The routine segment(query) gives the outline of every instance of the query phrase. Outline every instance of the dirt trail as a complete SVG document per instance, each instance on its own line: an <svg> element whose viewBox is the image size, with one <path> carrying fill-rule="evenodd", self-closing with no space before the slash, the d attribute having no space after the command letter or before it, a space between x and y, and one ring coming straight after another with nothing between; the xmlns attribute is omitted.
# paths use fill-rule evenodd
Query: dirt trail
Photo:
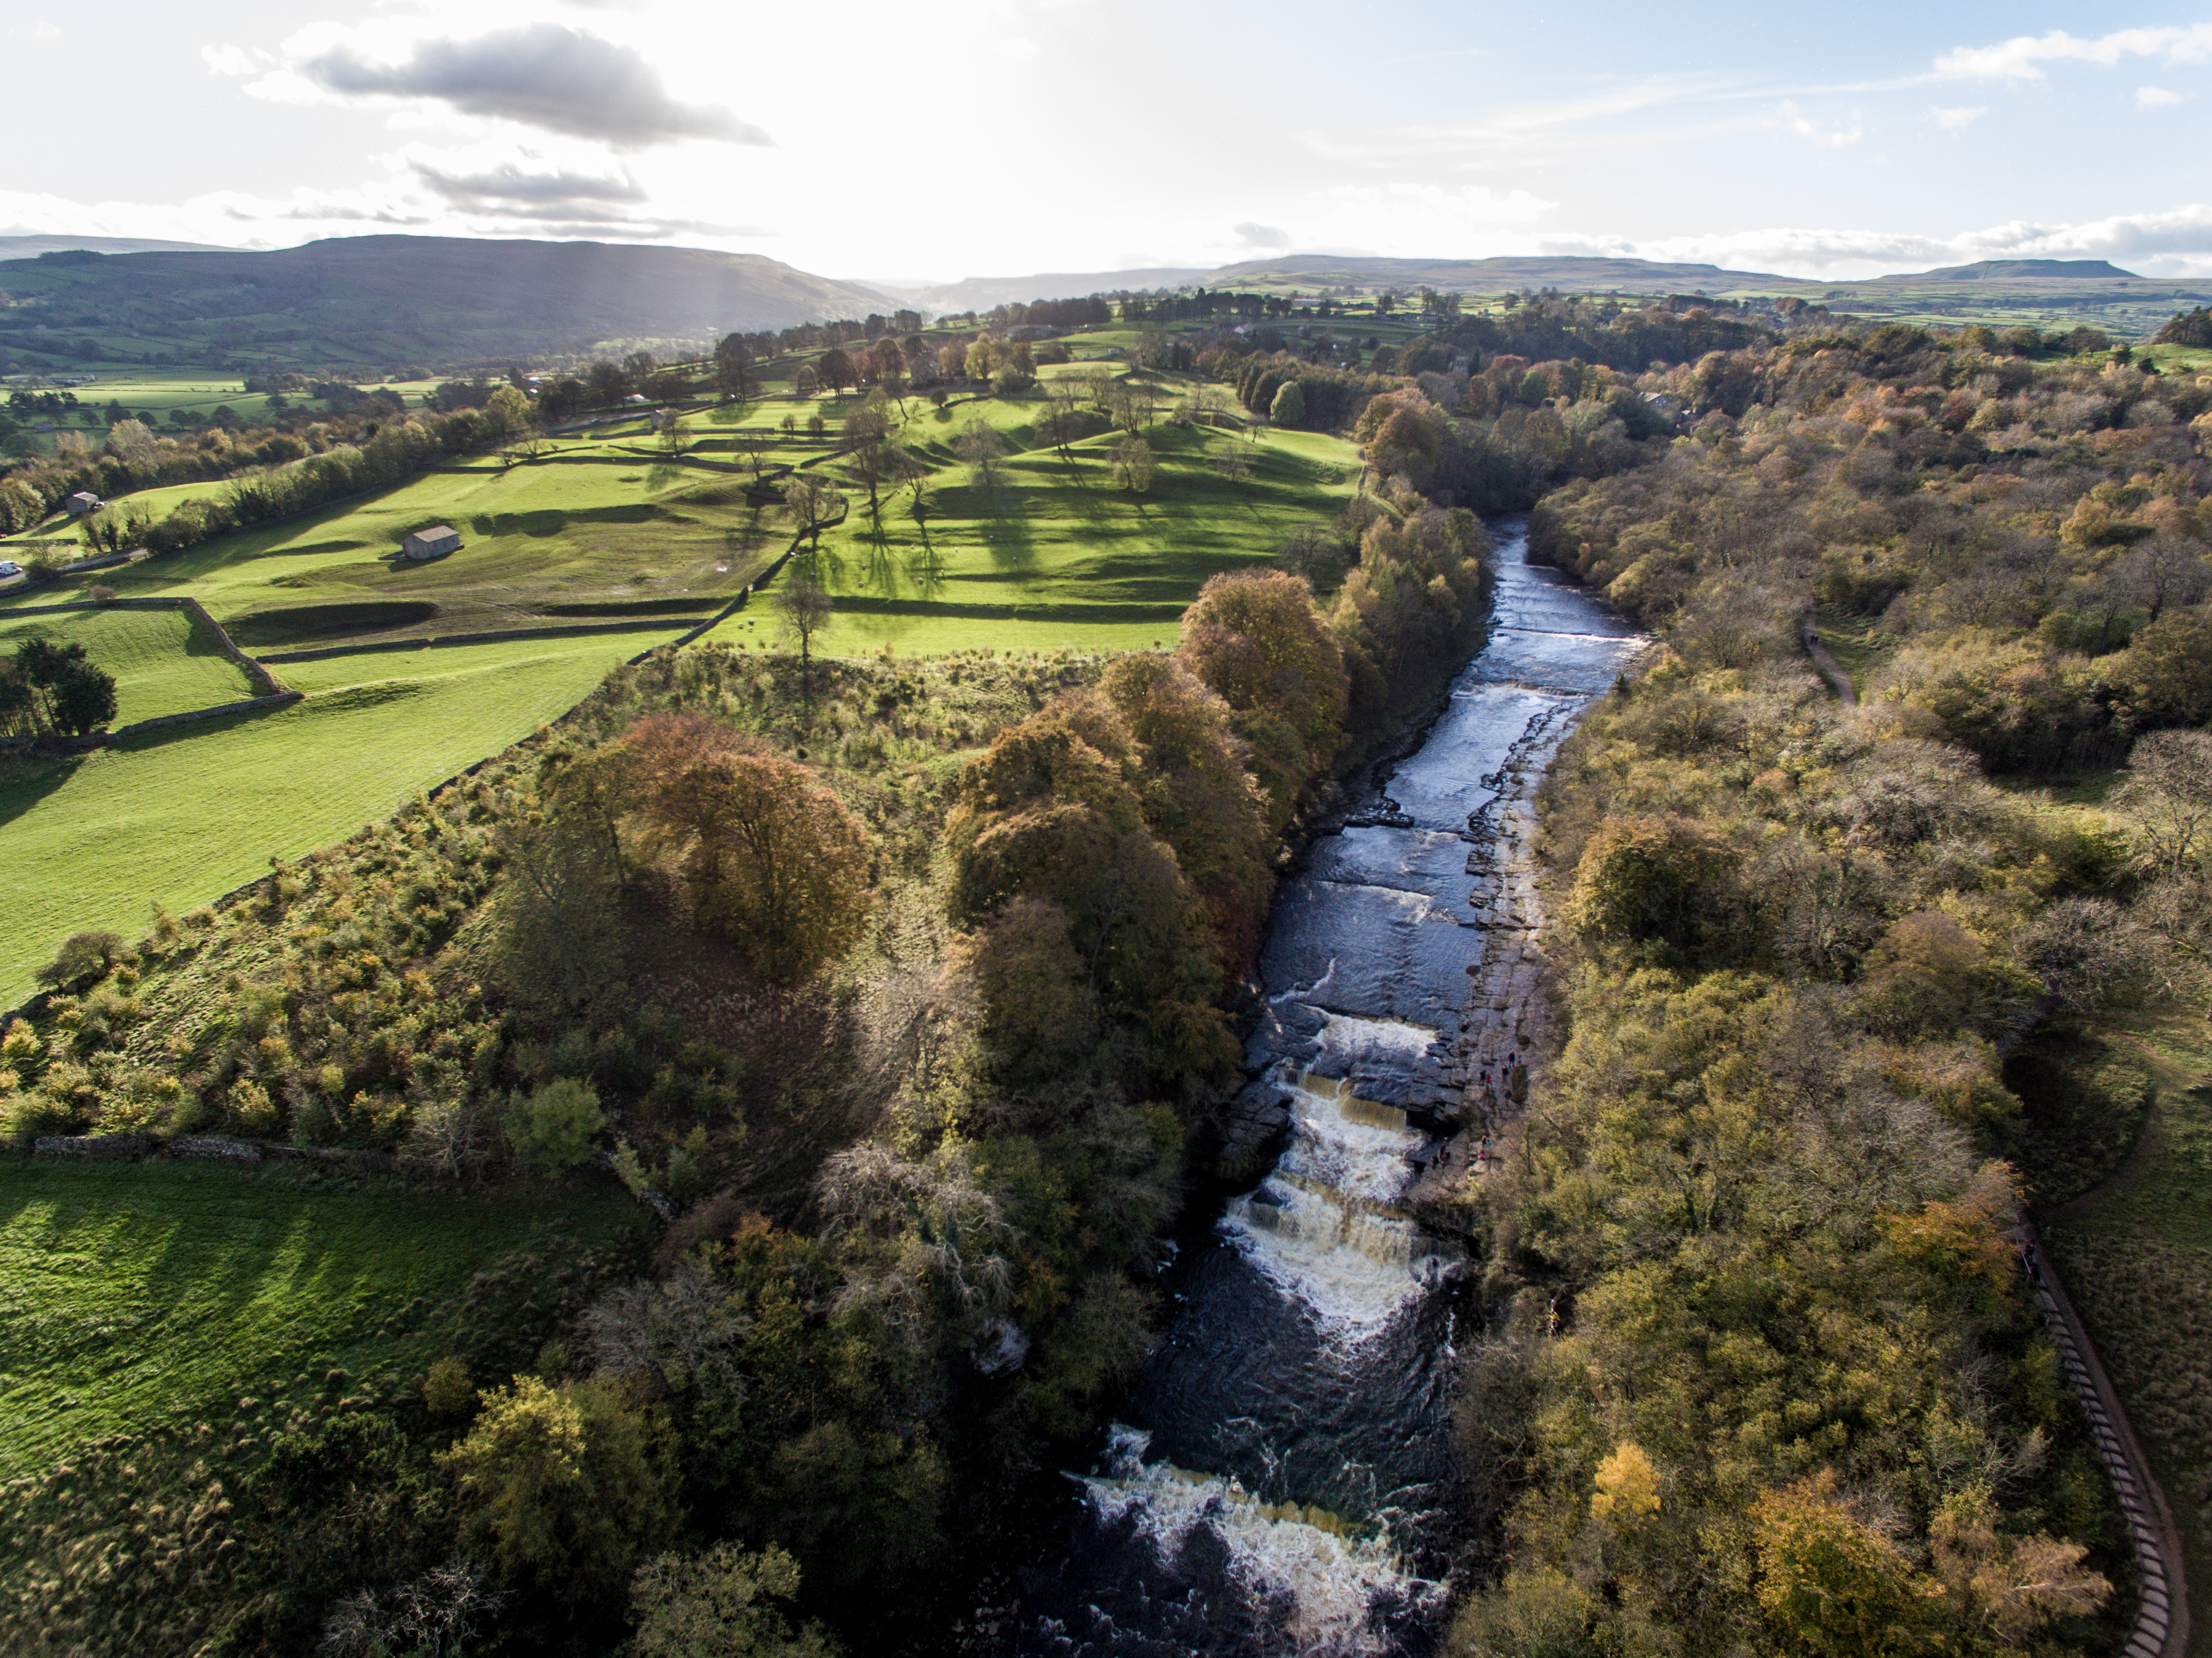
<svg viewBox="0 0 2212 1658"><path fill-rule="evenodd" d="M1855 707L1859 703L1859 695L1850 678L1819 636L1816 629L1815 611L1809 606L1800 620L1800 640L1809 657L1844 706Z"/></svg>

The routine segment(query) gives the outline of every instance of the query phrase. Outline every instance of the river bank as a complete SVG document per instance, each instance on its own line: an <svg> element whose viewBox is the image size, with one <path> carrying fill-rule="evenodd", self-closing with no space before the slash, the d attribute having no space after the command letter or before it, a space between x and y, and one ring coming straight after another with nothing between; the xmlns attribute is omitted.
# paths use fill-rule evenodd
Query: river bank
<svg viewBox="0 0 2212 1658"><path fill-rule="evenodd" d="M1027 1574L1011 1651L1021 1654L1373 1652L1425 1645L1442 1613L1452 1529L1448 1424L1456 1336L1480 1315L1459 1242L1416 1219L1416 1205L1435 1209L1468 1169L1462 1147L1516 1108L1510 1077L1532 1031L1541 968L1528 857L1534 786L1580 709L1607 688L1640 642L1594 598L1528 561L1524 525L1496 525L1498 580L1491 632L1424 739L1333 828L1316 833L1300 870L1283 884L1260 960L1263 1010L1249 1038L1237 1120L1248 1147L1282 1147L1262 1180L1193 1222L1165 1282L1176 1314L1097 1465L1075 1478L1063 1557Z"/></svg>

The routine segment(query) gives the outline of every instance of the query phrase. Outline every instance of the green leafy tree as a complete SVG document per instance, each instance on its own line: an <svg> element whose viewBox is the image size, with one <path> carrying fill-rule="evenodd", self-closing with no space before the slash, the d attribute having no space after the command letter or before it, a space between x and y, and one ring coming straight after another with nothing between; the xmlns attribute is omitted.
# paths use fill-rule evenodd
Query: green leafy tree
<svg viewBox="0 0 2212 1658"><path fill-rule="evenodd" d="M1292 380L1283 384L1276 392L1269 410L1269 417L1273 423L1280 427L1297 428L1305 420L1307 410L1305 395L1298 382Z"/></svg>
<svg viewBox="0 0 2212 1658"><path fill-rule="evenodd" d="M810 1621L793 1628L793 1606L800 1583L800 1570L789 1555L773 1545L756 1554L724 1541L697 1556L661 1555L639 1568L632 1582L631 1602L637 1629L633 1643L638 1658L836 1658L842 1649L817 1625Z"/></svg>
<svg viewBox="0 0 2212 1658"><path fill-rule="evenodd" d="M553 1387L532 1376L487 1394L468 1435L440 1461L454 1483L464 1540L485 1552L508 1582L530 1582L558 1602L578 1607L607 1594L627 1578L636 1559L666 1537L675 1520L662 1459L645 1418L608 1383L593 1380Z"/></svg>
<svg viewBox="0 0 2212 1658"><path fill-rule="evenodd" d="M544 1174L553 1174L576 1166L590 1157L594 1139L607 1123L595 1090L574 1078L557 1078L511 1103L506 1121L507 1134L519 1160Z"/></svg>
<svg viewBox="0 0 2212 1658"><path fill-rule="evenodd" d="M1109 471L1113 483L1131 494L1140 495L1149 491L1157 469L1154 453L1147 440L1131 434L1116 441L1111 452Z"/></svg>

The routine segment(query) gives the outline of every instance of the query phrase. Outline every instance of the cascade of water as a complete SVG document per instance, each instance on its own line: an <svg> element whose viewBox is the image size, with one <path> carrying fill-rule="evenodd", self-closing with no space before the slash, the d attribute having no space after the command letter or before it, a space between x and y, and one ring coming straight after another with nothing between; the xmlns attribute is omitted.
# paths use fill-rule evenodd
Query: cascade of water
<svg viewBox="0 0 2212 1658"><path fill-rule="evenodd" d="M1436 1141L1415 1123L1504 1108L1481 1072L1504 1073L1514 1029L1509 1002L1531 981L1526 918L1534 905L1509 842L1526 824L1526 794L1583 705L1602 690L1639 642L1592 598L1526 564L1526 536L1512 525L1501 538L1494 629L1425 743L1345 829L1315 843L1304 873L1280 893L1260 966L1267 995L1247 1055L1249 1098L1276 1112L1285 1133L1274 1168L1250 1191L1228 1200L1211 1237L1186 1250L1175 1274L1178 1311L1129 1404L1137 1427L1117 1427L1098 1467L1080 1479L1071 1552L1029 1585L1030 1612L1016 1646L1022 1655L1355 1655L1423 1649L1432 1638L1443 1594L1436 1583L1451 1380L1450 1246L1425 1236L1403 1206Z"/></svg>

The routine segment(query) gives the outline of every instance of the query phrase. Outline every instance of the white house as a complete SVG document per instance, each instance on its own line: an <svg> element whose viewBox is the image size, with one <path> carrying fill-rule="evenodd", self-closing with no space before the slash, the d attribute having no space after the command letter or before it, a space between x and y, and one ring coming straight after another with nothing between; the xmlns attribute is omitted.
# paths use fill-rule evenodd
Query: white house
<svg viewBox="0 0 2212 1658"><path fill-rule="evenodd" d="M415 531L405 537L402 544L403 556L410 560L424 561L442 556L459 550L462 544L459 533L449 525L440 525Z"/></svg>

